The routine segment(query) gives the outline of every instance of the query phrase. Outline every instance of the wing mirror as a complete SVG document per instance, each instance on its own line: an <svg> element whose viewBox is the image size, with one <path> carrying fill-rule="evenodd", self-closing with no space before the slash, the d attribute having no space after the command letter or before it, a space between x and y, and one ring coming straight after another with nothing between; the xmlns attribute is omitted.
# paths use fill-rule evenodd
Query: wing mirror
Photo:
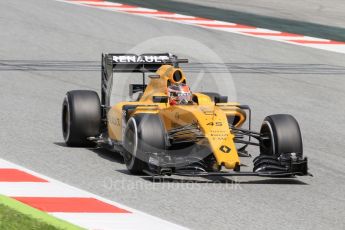
<svg viewBox="0 0 345 230"><path fill-rule="evenodd" d="M153 102L156 103L168 103L168 96L153 96Z"/></svg>

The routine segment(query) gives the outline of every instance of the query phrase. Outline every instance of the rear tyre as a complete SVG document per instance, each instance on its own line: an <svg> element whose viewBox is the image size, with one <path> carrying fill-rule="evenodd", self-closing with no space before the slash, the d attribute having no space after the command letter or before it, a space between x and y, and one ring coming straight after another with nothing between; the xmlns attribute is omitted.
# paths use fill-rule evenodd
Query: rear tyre
<svg viewBox="0 0 345 230"><path fill-rule="evenodd" d="M144 169L148 169L149 153L152 152L160 152L164 151L166 147L165 138L165 130L162 121L158 115L150 114L139 114L132 117L128 120L127 125L125 130L124 143L125 152L124 157L126 166L130 173L135 174L142 174Z"/></svg>
<svg viewBox="0 0 345 230"><path fill-rule="evenodd" d="M95 136L99 135L100 131L101 121L101 110L100 101L97 93L93 91L85 90L76 90L67 92L63 102L62 111L62 131L65 142L68 146L83 147L95 145L93 143L87 140L87 137Z"/></svg>
<svg viewBox="0 0 345 230"><path fill-rule="evenodd" d="M290 115L286 114L268 115L264 120L260 132L264 139L260 141L260 155L273 155L278 157L284 154L296 153L296 157L302 157L303 153L303 147L301 134L300 129L298 123L294 117Z"/></svg>

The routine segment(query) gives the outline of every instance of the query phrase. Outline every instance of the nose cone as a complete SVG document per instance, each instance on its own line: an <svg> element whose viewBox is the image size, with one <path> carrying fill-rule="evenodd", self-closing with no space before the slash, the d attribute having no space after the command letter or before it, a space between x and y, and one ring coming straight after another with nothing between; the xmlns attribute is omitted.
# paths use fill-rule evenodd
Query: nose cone
<svg viewBox="0 0 345 230"><path fill-rule="evenodd" d="M203 111L202 115L199 115L198 121L204 131L205 136L208 140L211 149L217 161L218 165L223 165L229 169L234 169L240 162L235 144L233 140L234 136L230 131L228 124L227 118L224 112L216 107L210 106L209 108L203 107Z"/></svg>
<svg viewBox="0 0 345 230"><path fill-rule="evenodd" d="M210 145L210 146L217 161L218 165L223 165L228 169L233 169L238 165L240 164L240 159L239 159L236 147L233 141L233 136L232 134L228 134L226 138L221 140L215 140L212 136L208 138Z"/></svg>

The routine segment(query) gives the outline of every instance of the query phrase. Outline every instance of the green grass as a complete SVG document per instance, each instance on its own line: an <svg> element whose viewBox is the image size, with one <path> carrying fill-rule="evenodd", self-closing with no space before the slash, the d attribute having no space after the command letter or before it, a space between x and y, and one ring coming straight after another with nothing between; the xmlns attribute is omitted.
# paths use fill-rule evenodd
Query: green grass
<svg viewBox="0 0 345 230"><path fill-rule="evenodd" d="M1 204L0 205L0 229L13 230L45 230L59 230L62 228L58 228L52 225L50 225L46 223L32 217L28 215L23 214L13 209L12 209L8 206Z"/></svg>
<svg viewBox="0 0 345 230"><path fill-rule="evenodd" d="M45 212L38 210L6 196L0 195L0 230L81 230L81 228L72 224L62 220L54 217Z"/></svg>

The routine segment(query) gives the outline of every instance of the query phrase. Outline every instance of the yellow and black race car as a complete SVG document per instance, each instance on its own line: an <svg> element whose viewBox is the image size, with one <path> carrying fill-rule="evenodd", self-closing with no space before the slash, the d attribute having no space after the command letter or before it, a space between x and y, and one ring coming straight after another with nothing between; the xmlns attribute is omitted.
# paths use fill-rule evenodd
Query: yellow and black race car
<svg viewBox="0 0 345 230"><path fill-rule="evenodd" d="M102 54L102 61L101 100L96 92L85 90L68 91L64 99L62 111L62 127L64 140L68 146L88 146L93 145L106 148L122 154L128 170L133 174L145 173L152 176L161 175L204 176L229 176L234 175L283 176L308 175L307 158L303 158L302 140L299 126L297 122L291 115L281 114L266 116L258 133L250 129L251 111L249 107L235 102L228 102L228 98L217 93L203 92L191 92L188 86L188 80L178 63L188 63L187 59L179 59L174 55L168 53L139 55L129 54ZM113 83L113 75L116 71L122 73L131 72L142 73L143 84L130 84L130 94L138 94L137 100L120 102L114 105L110 105L110 100ZM246 150L247 145L258 146L260 154L253 160L254 166L252 171L241 171L241 165L240 156L250 156ZM149 84L145 84L145 77L150 78ZM248 128L244 128L243 123L249 123Z"/></svg>

